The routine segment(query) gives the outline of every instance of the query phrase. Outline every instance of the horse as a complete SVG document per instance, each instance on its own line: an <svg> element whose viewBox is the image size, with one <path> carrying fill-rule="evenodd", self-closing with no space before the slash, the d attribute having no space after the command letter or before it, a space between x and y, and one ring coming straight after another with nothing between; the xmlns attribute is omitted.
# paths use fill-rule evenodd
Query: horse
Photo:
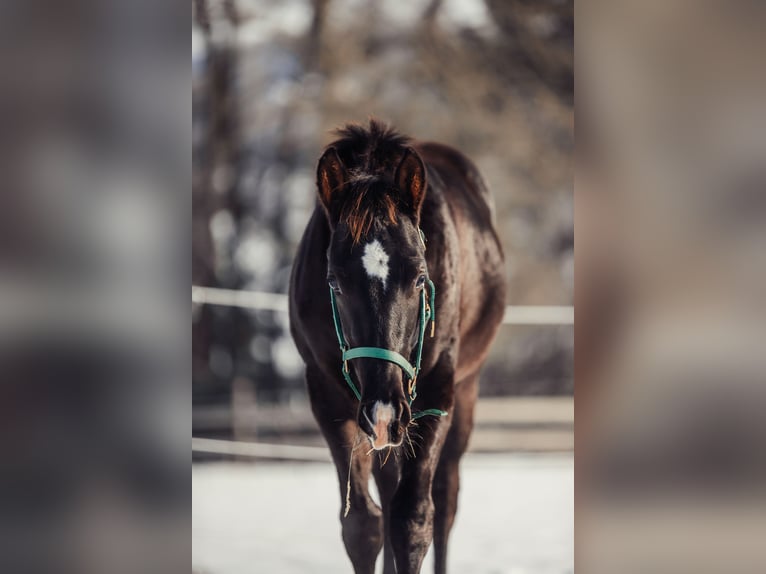
<svg viewBox="0 0 766 574"><path fill-rule="evenodd" d="M340 483L342 538L355 574L373 574L379 551L384 550L384 573L414 574L420 571L425 554L433 541L436 574L446 573L448 538L456 516L459 481L459 463L471 435L479 374L504 315L506 283L503 252L494 224L494 202L476 166L462 153L443 144L414 141L378 120L371 119L368 127L351 123L336 131L338 138L326 147L317 164L317 202L298 247L290 279L289 308L291 334L304 361L306 382L313 414L330 449ZM380 506L369 495L371 473L378 487Z"/></svg>

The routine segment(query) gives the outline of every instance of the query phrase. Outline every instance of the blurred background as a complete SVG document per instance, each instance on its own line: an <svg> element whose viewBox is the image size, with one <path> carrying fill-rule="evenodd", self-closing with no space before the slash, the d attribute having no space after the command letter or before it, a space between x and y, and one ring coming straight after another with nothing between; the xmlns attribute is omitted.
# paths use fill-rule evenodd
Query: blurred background
<svg viewBox="0 0 766 574"><path fill-rule="evenodd" d="M330 465L303 462L328 459L310 411L303 381L303 365L289 334L285 299L293 255L315 203L315 163L336 127L376 116L417 139L439 141L457 147L475 161L496 198L498 228L506 255L509 311L482 377L477 429L471 443L474 503L467 491L463 504L478 511L476 524L465 514L464 547L455 556L457 572L568 572L572 567L571 547L573 415L573 153L573 1L418 0L394 3L372 0L194 0L192 24L193 132L192 213L193 357L194 502L194 566L204 573L238 572L255 559L262 571L299 572L345 571L349 568L340 541L337 518L337 488ZM311 568L311 542L294 543L295 565L258 523L249 524L233 510L243 504L272 513L256 492L261 484L286 484L292 479L299 490L320 481L307 505L322 505L311 516L324 521L334 563ZM503 545L478 518L488 509L480 494L495 487L502 493L496 525L519 532L515 545ZM539 528L524 528L529 510L510 520L510 510L519 505L539 506ZM515 477L532 485L522 496L499 484ZM481 531L494 551L473 552ZM233 459L257 461L253 466L226 464ZM216 511L230 501L233 514Z"/></svg>
<svg viewBox="0 0 766 574"><path fill-rule="evenodd" d="M576 364L577 567L587 573L763 572L766 559L766 322L766 78L763 72L765 3L679 0L672 2L577 2L577 171L576 176L577 288Z"/></svg>
<svg viewBox="0 0 766 574"><path fill-rule="evenodd" d="M0 3L0 459L0 572L189 572L190 529L194 572L348 572L338 529L337 483L307 411L299 370L284 321L283 293L291 254L313 201L313 165L333 126L375 114L417 137L439 139L463 149L478 163L499 201L512 305L484 379L477 432L463 466L464 481L450 560L456 572L567 572L572 570L571 182L572 156L571 2L520 1L308 2L192 3L192 68L188 67L184 5L143 0L29 0ZM766 562L765 430L766 252L766 85L763 69L765 4L748 0L647 2L580 0L577 4L576 286L577 324L577 563L586 573L763 573ZM188 334L188 213L193 212L193 283L209 290L193 290L193 369Z"/></svg>
<svg viewBox="0 0 766 574"><path fill-rule="evenodd" d="M506 254L509 285L508 302L513 305L571 305L573 296L573 217L572 2L527 3L470 1L390 3L352 0L263 2L195 2L193 33L194 107L193 224L193 285L280 294L286 293L293 254L315 202L315 166L322 147L332 139L332 129L348 121L365 122L371 115L387 120L408 135L452 144L477 162L498 202L498 227ZM262 308L251 310L200 303L193 306L195 433L244 436L259 417L236 417L248 401L278 406L305 401L302 363L292 343L285 313L270 309L281 301L267 299ZM482 380L482 397L572 396L572 326L555 324L542 327L509 325L502 330Z"/></svg>

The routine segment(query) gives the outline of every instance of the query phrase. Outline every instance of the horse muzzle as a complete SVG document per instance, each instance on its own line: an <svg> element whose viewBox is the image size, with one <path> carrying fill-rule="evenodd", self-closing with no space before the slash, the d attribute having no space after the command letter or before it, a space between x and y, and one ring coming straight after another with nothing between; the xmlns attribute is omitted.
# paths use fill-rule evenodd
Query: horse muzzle
<svg viewBox="0 0 766 574"><path fill-rule="evenodd" d="M410 416L408 404L403 400L385 401L377 400L376 401L363 403L360 409L358 422L360 427L367 435L373 448L378 451L388 447L396 447L402 444Z"/></svg>

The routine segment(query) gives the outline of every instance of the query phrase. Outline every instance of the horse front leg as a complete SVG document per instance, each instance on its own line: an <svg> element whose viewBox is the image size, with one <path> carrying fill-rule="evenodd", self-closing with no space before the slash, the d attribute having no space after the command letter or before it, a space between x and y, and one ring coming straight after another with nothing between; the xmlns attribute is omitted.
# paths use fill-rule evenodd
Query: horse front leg
<svg viewBox="0 0 766 574"><path fill-rule="evenodd" d="M392 457L389 453L383 454L379 453L379 460L373 462L373 472L380 496L381 505L383 510L385 539L384 548L384 555L383 574L396 574L393 551L389 535L390 529L391 501L398 486L401 462L399 459L404 456L402 452L394 452Z"/></svg>
<svg viewBox="0 0 766 574"><path fill-rule="evenodd" d="M390 505L389 535L396 565L396 574L419 574L423 559L433 539L434 503L432 497L432 486L441 451L450 422L450 417L437 417L427 416L417 420L409 434L413 437L402 447L410 450L409 457L402 461L401 479ZM441 388L443 392L430 394L423 404L433 407L448 410L452 407L452 378L446 378L431 383L445 385L445 379L450 382Z"/></svg>
<svg viewBox="0 0 766 574"><path fill-rule="evenodd" d="M310 386L309 390L315 417L329 446L337 473L340 490L340 518L342 529L342 536L346 551L353 566L355 574L374 574L376 559L383 545L383 518L381 509L372 499L369 492L369 483L373 458L367 455L367 444L355 420L347 418L355 412L352 404L345 409L335 405L327 405L320 401L315 401L315 387ZM308 377L310 383L313 382L310 371Z"/></svg>
<svg viewBox="0 0 766 574"><path fill-rule="evenodd" d="M337 472L341 494L340 517L342 529L342 536L346 551L353 566L355 574L374 574L376 559L383 545L383 516L380 507L372 500L369 491L372 458L366 454L366 440L363 444L357 437L359 430L354 421L346 421L335 427L337 434L330 446ZM324 435L330 440L327 431Z"/></svg>
<svg viewBox="0 0 766 574"><path fill-rule="evenodd" d="M458 504L459 478L459 466L461 458L466 451L473 426L474 409L478 394L478 373L468 377L456 385L455 398L450 428L444 443L434 478L432 494L435 507L434 528L434 574L447 574L447 551L449 536L454 522Z"/></svg>

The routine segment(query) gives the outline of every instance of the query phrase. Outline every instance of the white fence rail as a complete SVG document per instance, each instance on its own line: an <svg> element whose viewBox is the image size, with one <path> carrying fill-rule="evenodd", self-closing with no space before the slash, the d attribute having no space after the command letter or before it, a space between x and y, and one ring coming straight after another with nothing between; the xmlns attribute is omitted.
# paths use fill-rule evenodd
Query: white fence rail
<svg viewBox="0 0 766 574"><path fill-rule="evenodd" d="M306 461L330 462L331 458L328 449L323 447L300 446L284 444L276 444L210 439L192 437L192 452L259 458Z"/></svg>
<svg viewBox="0 0 766 574"><path fill-rule="evenodd" d="M192 286L192 302L199 304L216 305L282 312L288 311L288 302L287 295L264 292L237 290ZM574 306L510 306L506 307L503 323L515 325L572 325L574 321Z"/></svg>

